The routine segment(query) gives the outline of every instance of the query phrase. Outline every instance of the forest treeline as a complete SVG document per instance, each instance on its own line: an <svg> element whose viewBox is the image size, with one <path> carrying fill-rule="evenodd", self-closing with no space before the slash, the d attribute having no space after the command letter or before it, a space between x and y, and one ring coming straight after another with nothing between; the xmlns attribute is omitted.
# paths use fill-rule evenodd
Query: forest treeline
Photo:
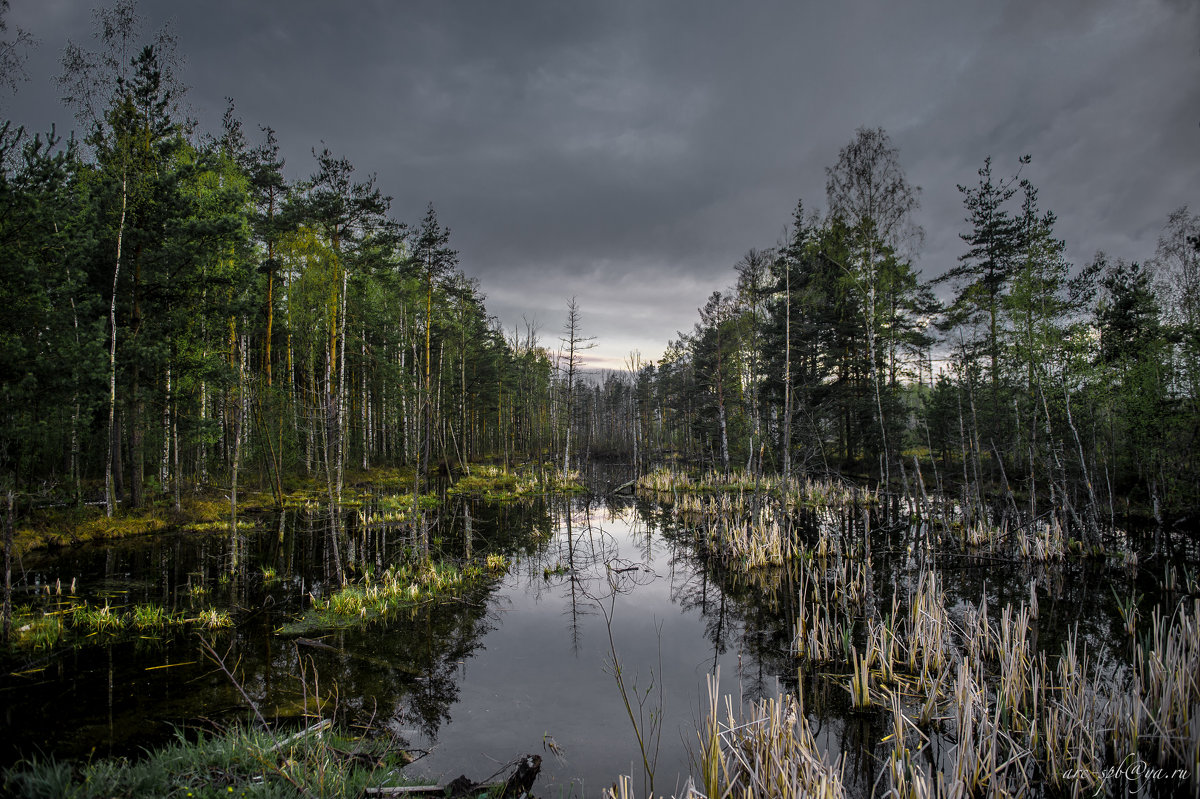
<svg viewBox="0 0 1200 799"><path fill-rule="evenodd" d="M824 215L798 202L781 242L749 250L734 266L734 286L711 294L691 332L681 333L657 364L635 364L630 375L610 375L586 404L597 450L637 451L646 463L666 455L723 472L842 475L873 479L917 496L938 487L942 496L960 497L967 520L1001 504L1025 520L1052 510L1075 530L1092 531L1131 510L1155 515L1195 507L1200 496L1200 325L1200 218L1181 208L1168 217L1156 251L1142 264L1110 259L1100 252L1087 264L1069 264L1054 213L1040 206L1038 188L1023 173L1031 158L1023 157L1005 173L985 158L975 184L958 186L963 201L962 249L956 263L932 280L922 280L914 259L922 234L912 221L919 194L904 175L897 150L882 129L859 129L828 170Z"/></svg>
<svg viewBox="0 0 1200 799"><path fill-rule="evenodd" d="M412 226L395 219L373 176L360 177L349 160L315 147L310 178L287 181L276 135L269 127L248 136L230 103L217 135L204 135L182 114L173 39L164 33L144 45L133 6L127 2L97 14L97 50L68 47L57 83L85 132L82 139L30 134L7 123L0 129L0 303L0 468L11 487L78 499L103 499L109 512L120 502L141 507L149 492L174 493L209 483L237 488L238 470L250 471L281 500L285 476L303 474L325 480L334 499L348 469L407 463L425 476L441 462L547 452L566 427L556 424L551 359L531 326L506 334L487 313L477 282L465 275L433 206Z"/></svg>
<svg viewBox="0 0 1200 799"><path fill-rule="evenodd" d="M581 309L570 301L560 354L540 344L533 324L507 333L487 313L478 283L464 274L433 206L411 226L395 219L375 179L321 146L304 180L287 180L275 130L245 131L231 102L217 134L205 134L183 113L173 38L163 33L144 44L130 2L97 13L96 50L68 46L57 83L80 124L81 138L34 135L5 122L0 134L0 476L23 492L141 507L152 493L175 495L199 485L237 486L240 468L282 502L285 478L304 474L323 482L336 503L348 469L414 466L418 482L441 463L456 468L475 460L556 459L564 468L592 457L616 456L646 466L666 462L753 473L852 475L908 490L960 496L968 513L998 499L1033 517L1053 506L1088 530L1133 506L1155 513L1197 505L1200 378L1200 219L1182 208L1168 218L1157 250L1142 265L1104 257L1072 265L1022 160L1003 170L985 159L974 184L959 187L963 201L962 256L933 280L922 280L916 260L922 234L913 221L919 198L883 129L860 129L828 170L824 214L799 202L780 242L748 251L735 266L734 286L714 294L656 364L631 355L628 370L583 381Z"/></svg>

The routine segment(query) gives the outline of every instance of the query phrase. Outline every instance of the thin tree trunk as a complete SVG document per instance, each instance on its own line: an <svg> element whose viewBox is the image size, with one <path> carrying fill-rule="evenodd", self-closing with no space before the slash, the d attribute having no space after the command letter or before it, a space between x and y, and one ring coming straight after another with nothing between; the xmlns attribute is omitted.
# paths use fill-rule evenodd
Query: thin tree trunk
<svg viewBox="0 0 1200 799"><path fill-rule="evenodd" d="M723 319L719 313L716 320L717 329L717 382L718 414L720 434L721 453L723 473L728 476L730 470L727 425L725 404L723 390L724 377L723 370L723 353L720 329Z"/></svg>
<svg viewBox="0 0 1200 799"><path fill-rule="evenodd" d="M170 471L171 425L172 381L171 366L168 362L165 377L165 395L162 418L163 444L159 467L159 490L161 494L166 494L169 490Z"/></svg>
<svg viewBox="0 0 1200 799"><path fill-rule="evenodd" d="M135 358L132 362L132 375L130 435L131 470L130 503L134 508L140 508L144 505L143 496L145 465L144 443L145 439L145 403L141 386L142 370L140 359ZM135 340L140 336L142 319L141 304L141 264L142 246L136 248L133 263L133 303L131 317L131 340Z"/></svg>
<svg viewBox="0 0 1200 799"><path fill-rule="evenodd" d="M1070 392L1066 385L1064 380L1064 391L1066 418L1076 444L1079 456L1080 466L1088 497L1087 523L1084 533L1089 542L1095 542L1097 537L1097 524L1096 520L1097 502L1080 437L1073 420L1070 405Z"/></svg>
<svg viewBox="0 0 1200 799"><path fill-rule="evenodd" d="M445 342L444 338L439 344L439 380L437 390L435 410L435 418L439 420L438 427L440 449L442 462L449 463L445 438L445 428L444 421L447 415L444 411L443 400L443 390L445 382L444 357Z"/></svg>
<svg viewBox="0 0 1200 799"><path fill-rule="evenodd" d="M367 385L366 352L366 335L364 322L361 328L361 334L362 338L360 344L361 359L360 372L360 421L362 429L361 442L362 449L361 460L362 469L365 473L369 468L369 453L371 436L370 423L370 403L368 398Z"/></svg>
<svg viewBox="0 0 1200 799"><path fill-rule="evenodd" d="M236 572L239 565L239 544L237 526L238 483L242 438L242 432L245 398L245 339L243 335L238 348L238 380L235 399L232 435L233 439L233 450L231 462L230 525L230 572Z"/></svg>
<svg viewBox="0 0 1200 799"><path fill-rule="evenodd" d="M180 455L179 448L177 403L173 400L171 419L171 434L173 454L173 483L174 507L176 514L181 513L181 484L182 476L180 466Z"/></svg>
<svg viewBox="0 0 1200 799"><path fill-rule="evenodd" d="M347 301L348 269L342 267L342 287L338 325L339 329L338 354L337 418L336 444L337 470L336 486L337 492L337 504L339 508L343 486L347 436L345 407L346 403L345 358L346 319Z"/></svg>
<svg viewBox="0 0 1200 799"><path fill-rule="evenodd" d="M108 454L106 460L105 493L106 517L112 517L115 501L115 492L113 468L115 437L116 365L117 333L116 310L118 283L121 266L121 255L127 204L127 175L123 173L121 189L121 211L117 234L116 251L109 319L110 328L108 430Z"/></svg>
<svg viewBox="0 0 1200 799"><path fill-rule="evenodd" d="M11 633L11 618L12 606L11 595L12 591L11 578L11 556L13 547L14 505L14 492L10 488L6 493L6 511L4 525L4 585L3 608L3 644L8 645Z"/></svg>
<svg viewBox="0 0 1200 799"><path fill-rule="evenodd" d="M462 445L460 454L463 469L468 476L471 472L467 461L469 452L467 403L465 373L466 359L466 331L465 308L460 319L461 339L460 362L460 413L462 429Z"/></svg>
<svg viewBox="0 0 1200 799"><path fill-rule="evenodd" d="M72 412L70 438L69 475L73 502L78 503L80 499L81 489L79 431L79 424L81 414L79 364L80 347L78 314L72 286L72 292L69 299L71 304L76 357L73 361L72 370ZM67 272L68 284L72 280L69 266Z"/></svg>
<svg viewBox="0 0 1200 799"><path fill-rule="evenodd" d="M272 387L272 348L274 308L275 263L273 249L274 242L272 238L267 240L267 272L266 311L267 317L264 338L264 368L268 387ZM269 201L268 219L273 222L274 214L274 196L272 195ZM289 339L290 337L290 324L289 326Z"/></svg>
<svg viewBox="0 0 1200 799"><path fill-rule="evenodd" d="M124 501L124 488L123 455L122 448L125 411L123 409L116 414L115 426L112 444L113 448L113 459L112 463L114 471L113 478L115 496L118 502Z"/></svg>
<svg viewBox="0 0 1200 799"><path fill-rule="evenodd" d="M783 477L785 482L790 478L791 468L792 421L793 414L792 403L791 364L791 345L790 324L791 320L790 263L785 262L785 358L784 381L784 420L783 453Z"/></svg>
<svg viewBox="0 0 1200 799"><path fill-rule="evenodd" d="M869 284L867 293L866 324L869 363L874 390L878 423L880 430L883 453L883 467L881 476L885 485L890 487L890 451L886 425L881 396L880 379L876 351L876 285L874 258L874 242L868 248L868 278Z"/></svg>
<svg viewBox="0 0 1200 799"><path fill-rule="evenodd" d="M432 419L432 408L431 399L432 395L431 372L431 334L432 318L431 314L432 296L432 267L427 264L427 288L425 328L425 347L424 402L423 409L424 429L422 433L422 450L419 462L418 473L427 478L431 453Z"/></svg>
<svg viewBox="0 0 1200 799"><path fill-rule="evenodd" d="M197 456L197 470L199 478L201 484L207 484L208 480L207 463L207 446L205 437L201 436ZM207 384L205 380L201 380L200 387L200 412L201 426L205 428L208 418Z"/></svg>
<svg viewBox="0 0 1200 799"><path fill-rule="evenodd" d="M144 412L144 404L141 390L139 369L135 366L132 390L133 399L131 415L130 436L131 470L130 503L134 508L141 508L144 503L143 496L144 474L145 469L144 446L145 437L143 428Z"/></svg>

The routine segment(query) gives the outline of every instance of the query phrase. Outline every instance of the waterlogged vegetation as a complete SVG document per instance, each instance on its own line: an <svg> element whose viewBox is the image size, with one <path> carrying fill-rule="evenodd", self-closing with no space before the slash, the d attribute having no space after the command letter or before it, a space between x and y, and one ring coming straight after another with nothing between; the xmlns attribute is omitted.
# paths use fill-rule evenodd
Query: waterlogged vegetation
<svg viewBox="0 0 1200 799"><path fill-rule="evenodd" d="M416 604L460 595L465 587L490 573L502 572L505 564L489 561L487 566L472 562L464 567L443 563L434 563L391 565L377 578L369 572L355 584L338 589L325 598L313 599L309 610L302 617L279 628L278 632L285 634L312 633L349 625L385 621L401 611L409 610Z"/></svg>
<svg viewBox="0 0 1200 799"><path fill-rule="evenodd" d="M373 740L336 733L329 724L319 724L291 735L244 727L178 736L177 740L135 760L113 759L90 762L80 768L52 759L34 759L25 768L8 772L0 784L9 795L38 799L68 799L90 797L237 797L263 798L317 796L333 799L360 797L369 789L406 785L397 775L408 761L403 754L381 747Z"/></svg>
<svg viewBox="0 0 1200 799"><path fill-rule="evenodd" d="M159 606L139 604L127 608L108 604L94 605L86 601L68 600L35 609L31 606L18 606L13 613L13 633L10 646L18 650L46 650L64 646L72 646L109 640L122 635L165 635L195 630L215 630L230 627L233 621L228 611L212 608L205 608L192 611L169 611Z"/></svg>
<svg viewBox="0 0 1200 799"><path fill-rule="evenodd" d="M698 479L661 470L639 480L705 556L760 585L788 585L797 597L789 646L800 680L791 692L746 702L721 693L715 675L709 686L709 711L700 732L698 789L710 796L881 796L1173 794L1200 791L1196 767L1200 753L1200 681L1200 592L1193 546L1184 564L1156 557L1159 576L1139 571L1138 540L1122 529L1108 529L1088 544L1066 537L1054 516L1021 527L965 521L956 503L864 492L848 485L709 474ZM1051 581L1079 568L1111 574L1113 604L1098 631L1051 620L1056 632L1046 641L1047 596L1059 594ZM834 747L812 734L829 720L828 695L842 693L840 716L878 736L865 751ZM967 570L984 576L977 593L947 594L944 582ZM636 795L628 778L612 789L619 798ZM805 701L814 694L823 701L815 713Z"/></svg>
<svg viewBox="0 0 1200 799"><path fill-rule="evenodd" d="M576 492L580 493L586 490L580 481L579 474L575 469L564 472L543 468L524 468L515 471L496 466L483 465L474 467L466 474L458 478L448 490L449 494L465 494L480 497L489 501L502 501L540 495Z"/></svg>
<svg viewBox="0 0 1200 799"><path fill-rule="evenodd" d="M344 514L343 582L336 579L324 508L299 508L246 531L239 568L230 573L227 537L177 533L87 547L33 553L26 560L41 587L26 603L62 627L56 647L17 650L3 688L51 714L62 711L50 696L63 679L98 694L72 711L81 731L108 741L107 752L130 761L124 768L149 768L136 748L163 746L207 717L242 732L261 714L276 741L325 719L341 730L369 729L369 745L397 760L415 759L399 776L440 782L464 772L477 779L527 752L543 754L542 788L592 796L614 781L621 796L683 791L683 779L707 795L761 796L1118 795L1129 786L1103 775L1129 757L1179 779L1143 777L1136 789L1151 797L1192 789L1200 641L1196 559L1185 540L1173 543L1173 558L1156 555L1154 535L1112 530L1085 548L1064 536L1053 557L1039 557L1030 543L1046 532L981 526L967 536L955 502L894 495L846 482L658 472L642 476L636 498L486 502L447 494L434 509L371 525L358 520L389 502L390 488ZM200 608L223 609L232 626L206 632L229 666L226 674L195 643ZM78 752L62 732L31 725L24 731L43 751ZM304 711L304 694L336 691L337 701L321 716ZM148 678L157 706L121 697ZM51 774L25 765L9 773L11 780ZM237 768L222 766L210 772L240 787ZM346 771L361 761L328 754ZM299 688L300 672L323 687ZM143 601L165 591L174 604ZM285 795L290 782L266 775ZM32 754L9 740L9 754Z"/></svg>
<svg viewBox="0 0 1200 799"><path fill-rule="evenodd" d="M1039 562L1063 560L1068 555L1105 559L1133 568L1138 564L1134 541L1126 530L1111 527L1095 531L1089 543L1066 535L1066 524L1055 512L1027 522L1004 514L996 521L971 516L960 503L924 493L914 496L881 495L878 490L864 490L847 481L709 474L695 480L668 470L657 470L638 479L637 485L685 520L696 532L702 544L728 561L743 568L777 566L802 555L813 555L798 549L790 529L798 524L796 513L814 517L864 512L867 525L873 512L892 514L891 526L912 525L922 528L921 545L928 554L950 552ZM825 556L829 545L823 538L813 552Z"/></svg>

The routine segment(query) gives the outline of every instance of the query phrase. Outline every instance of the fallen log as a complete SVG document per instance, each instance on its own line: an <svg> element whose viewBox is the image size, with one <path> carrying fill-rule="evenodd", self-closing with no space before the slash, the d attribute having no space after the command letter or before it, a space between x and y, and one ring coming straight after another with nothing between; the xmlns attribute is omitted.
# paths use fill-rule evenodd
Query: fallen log
<svg viewBox="0 0 1200 799"><path fill-rule="evenodd" d="M438 785L419 785L417 786L400 786L369 788L365 789L365 794L372 796L406 796L435 795L444 795L445 787Z"/></svg>
<svg viewBox="0 0 1200 799"><path fill-rule="evenodd" d="M311 734L319 734L333 725L331 720L325 719L278 742L266 751L274 752L302 739Z"/></svg>

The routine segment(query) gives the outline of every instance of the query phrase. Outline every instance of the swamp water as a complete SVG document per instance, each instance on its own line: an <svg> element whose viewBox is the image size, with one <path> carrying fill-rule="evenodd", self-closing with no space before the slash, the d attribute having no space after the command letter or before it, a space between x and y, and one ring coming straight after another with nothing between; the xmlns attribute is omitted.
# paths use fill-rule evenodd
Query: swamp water
<svg viewBox="0 0 1200 799"><path fill-rule="evenodd" d="M244 538L240 571L230 578L227 534L177 533L28 556L18 570L35 588L15 601L49 608L75 590L74 600L119 607L148 602L189 614L204 606L229 609L235 628L206 634L267 719L302 723L306 694L326 697L325 715L390 738L420 756L407 773L446 782L460 774L481 782L527 753L543 756L535 794L596 796L620 774L632 774L638 795L645 795L643 757L613 672L613 649L655 770L655 791L670 794L699 769L692 762L707 701L707 676L720 669L722 691L749 700L800 687L817 743L833 757L845 755L844 780L853 795L870 795L876 787L891 721L884 712L853 711L843 673L799 674L793 644L800 591L793 570L729 571L706 559L672 511L648 499L552 499L491 504L461 498L448 500L431 534L433 547L444 559L464 561L498 553L510 559L507 571L364 626L347 623L334 629L293 624L313 601L337 587L327 533L328 515L315 508L262 517ZM0 765L43 752L65 759L128 754L172 738L177 728L247 719L246 706L234 685L201 651L196 635L133 634L109 644L83 642L75 648L27 657L0 676ZM1118 675L1131 654L1116 598L1140 595L1144 618L1158 597L1150 569L1164 569L1163 559L1135 570L1092 561L1036 564L948 555L934 558L951 616L985 598L994 617L1037 594L1041 610L1030 631L1036 647L1056 656L1071 630L1092 661ZM881 598L911 591L919 572L912 528L874 524L870 592ZM380 572L415 546L400 525L363 527L350 514L348 560L357 572ZM862 537L861 514L827 512L809 517L804 536Z"/></svg>

